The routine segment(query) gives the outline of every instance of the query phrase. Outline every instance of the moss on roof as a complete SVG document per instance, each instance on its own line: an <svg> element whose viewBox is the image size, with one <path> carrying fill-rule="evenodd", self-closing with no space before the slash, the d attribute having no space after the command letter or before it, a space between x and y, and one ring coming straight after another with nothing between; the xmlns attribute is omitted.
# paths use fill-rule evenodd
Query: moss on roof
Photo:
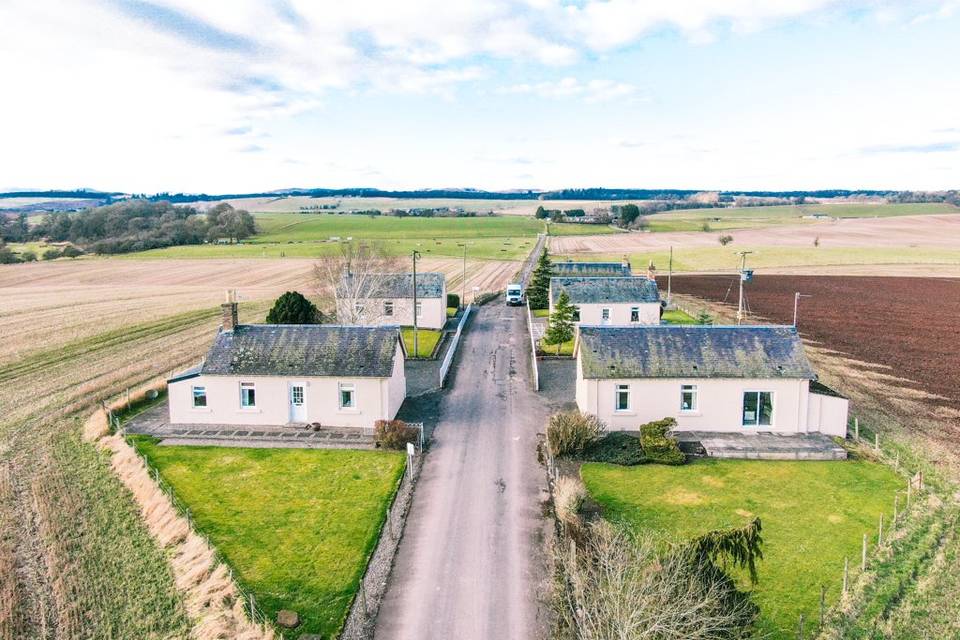
<svg viewBox="0 0 960 640"><path fill-rule="evenodd" d="M585 378L789 378L813 379L815 375L795 328L783 326L738 326L651 325L631 327L580 326L579 356Z"/></svg>
<svg viewBox="0 0 960 640"><path fill-rule="evenodd" d="M572 304L623 303L660 303L660 297L656 282L645 277L632 277L552 277L550 281L550 296L552 302L556 302L561 291L566 291Z"/></svg>

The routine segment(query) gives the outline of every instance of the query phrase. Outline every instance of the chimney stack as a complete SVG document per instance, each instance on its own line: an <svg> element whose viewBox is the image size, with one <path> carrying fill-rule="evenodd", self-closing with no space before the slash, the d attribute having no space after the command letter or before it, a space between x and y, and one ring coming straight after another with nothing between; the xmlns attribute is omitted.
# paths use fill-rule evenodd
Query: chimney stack
<svg viewBox="0 0 960 640"><path fill-rule="evenodd" d="M629 261L628 257L625 253L622 258L622 263L621 261L622 266L628 270L632 269L631 268L631 265Z"/></svg>
<svg viewBox="0 0 960 640"><path fill-rule="evenodd" d="M656 281L656 268L652 260L649 262L647 276L649 280Z"/></svg>
<svg viewBox="0 0 960 640"><path fill-rule="evenodd" d="M238 305L236 301L236 297L235 290L226 290L226 302L221 305L222 311L222 327L223 331L233 331L238 324Z"/></svg>

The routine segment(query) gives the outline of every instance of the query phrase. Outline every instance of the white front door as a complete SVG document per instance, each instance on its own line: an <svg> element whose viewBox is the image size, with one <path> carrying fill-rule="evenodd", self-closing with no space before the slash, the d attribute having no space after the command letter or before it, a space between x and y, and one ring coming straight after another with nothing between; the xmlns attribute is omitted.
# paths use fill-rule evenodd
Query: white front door
<svg viewBox="0 0 960 640"><path fill-rule="evenodd" d="M305 398L305 383L291 383L289 387L290 422L295 423L303 423L307 421L307 412Z"/></svg>

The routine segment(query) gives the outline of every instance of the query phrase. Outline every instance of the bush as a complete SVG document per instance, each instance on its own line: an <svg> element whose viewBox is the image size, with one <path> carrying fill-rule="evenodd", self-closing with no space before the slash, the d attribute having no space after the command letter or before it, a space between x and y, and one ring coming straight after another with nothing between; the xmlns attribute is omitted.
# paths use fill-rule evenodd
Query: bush
<svg viewBox="0 0 960 640"><path fill-rule="evenodd" d="M671 416L663 419L641 425L640 430L640 441L644 455L648 461L661 464L674 465L683 464L686 460L685 456L678 446L676 439L667 436L667 432L678 423Z"/></svg>
<svg viewBox="0 0 960 640"><path fill-rule="evenodd" d="M15 264L21 261L19 257L11 250L7 246L0 245L0 264Z"/></svg>
<svg viewBox="0 0 960 640"><path fill-rule="evenodd" d="M568 476L562 476L555 482L554 493L554 509L559 520L570 526L577 527L581 522L580 512L588 495L586 487L580 479Z"/></svg>
<svg viewBox="0 0 960 640"><path fill-rule="evenodd" d="M37 261L37 255L34 251L28 250L21 253L21 258L23 262L32 262Z"/></svg>
<svg viewBox="0 0 960 640"><path fill-rule="evenodd" d="M607 463L625 466L631 466L646 463L647 459L644 454L639 438L629 433L615 431L608 433L594 443L585 448L582 455L583 460L587 461Z"/></svg>
<svg viewBox="0 0 960 640"><path fill-rule="evenodd" d="M375 429L374 440L378 446L386 449L405 450L408 443L418 443L419 439L419 429L408 425L407 423L401 420L378 420L375 424Z"/></svg>
<svg viewBox="0 0 960 640"><path fill-rule="evenodd" d="M460 295L453 293L448 293L446 297L446 307L460 308Z"/></svg>
<svg viewBox="0 0 960 640"><path fill-rule="evenodd" d="M295 291L288 291L283 294L275 301L274 305L268 313L266 320L268 324L317 324L322 322L322 316L316 306L300 293Z"/></svg>
<svg viewBox="0 0 960 640"><path fill-rule="evenodd" d="M719 237L719 241L722 246L726 246L727 245L733 241L733 237L732 236L728 234L724 234Z"/></svg>
<svg viewBox="0 0 960 640"><path fill-rule="evenodd" d="M59 258L62 254L59 250L51 248L43 252L42 257L43 260L51 260Z"/></svg>
<svg viewBox="0 0 960 640"><path fill-rule="evenodd" d="M63 248L62 254L64 257L71 258L75 258L80 256L84 254L83 251L71 245L69 245Z"/></svg>
<svg viewBox="0 0 960 640"><path fill-rule="evenodd" d="M575 410L555 414L550 418L546 435L548 449L553 456L561 456L581 453L584 449L601 438L605 430L605 426L595 415L582 413Z"/></svg>

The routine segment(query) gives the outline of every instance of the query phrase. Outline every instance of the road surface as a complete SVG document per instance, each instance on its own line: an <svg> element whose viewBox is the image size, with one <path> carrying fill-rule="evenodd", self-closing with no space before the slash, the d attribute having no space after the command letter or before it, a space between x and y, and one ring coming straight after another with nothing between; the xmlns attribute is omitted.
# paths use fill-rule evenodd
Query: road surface
<svg viewBox="0 0 960 640"><path fill-rule="evenodd" d="M441 401L439 424L421 474L375 632L376 640L501 640L546 638L546 608L540 602L545 587L544 548L549 526L541 510L546 477L536 458L536 434L543 431L548 413L546 402L533 392L530 381L529 342L524 321L525 308L511 308L497 301L479 308L464 338L451 386Z"/></svg>

